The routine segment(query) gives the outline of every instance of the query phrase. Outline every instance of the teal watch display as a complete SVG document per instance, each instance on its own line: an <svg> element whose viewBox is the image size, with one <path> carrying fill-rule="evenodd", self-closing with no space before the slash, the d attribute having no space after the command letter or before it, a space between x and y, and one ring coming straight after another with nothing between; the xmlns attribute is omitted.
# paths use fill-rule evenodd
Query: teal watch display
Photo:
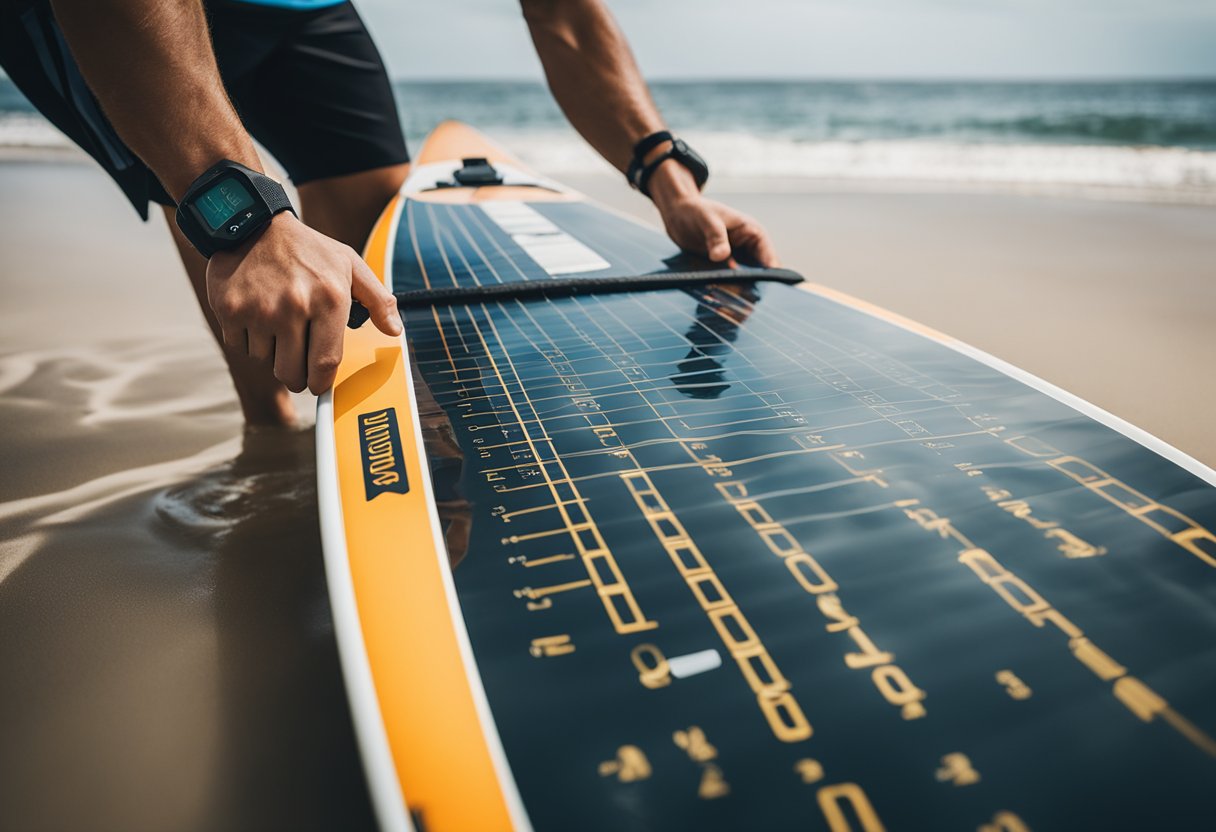
<svg viewBox="0 0 1216 832"><path fill-rule="evenodd" d="M194 181L178 204L176 221L183 234L203 256L209 258L217 251L235 248L256 234L277 214L283 211L295 211L282 185L270 177L230 160L223 160L210 168Z"/></svg>

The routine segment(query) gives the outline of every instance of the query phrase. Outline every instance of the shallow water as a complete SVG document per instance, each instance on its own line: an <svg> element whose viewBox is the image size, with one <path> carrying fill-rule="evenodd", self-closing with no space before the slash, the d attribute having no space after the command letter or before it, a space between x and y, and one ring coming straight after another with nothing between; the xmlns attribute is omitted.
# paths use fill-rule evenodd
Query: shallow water
<svg viewBox="0 0 1216 832"><path fill-rule="evenodd" d="M218 357L208 343L179 339L5 356L0 361L0 414L8 436L0 494L0 727L0 826L16 829L169 829L362 828L373 824L339 670L318 537L312 431L243 433Z"/></svg>

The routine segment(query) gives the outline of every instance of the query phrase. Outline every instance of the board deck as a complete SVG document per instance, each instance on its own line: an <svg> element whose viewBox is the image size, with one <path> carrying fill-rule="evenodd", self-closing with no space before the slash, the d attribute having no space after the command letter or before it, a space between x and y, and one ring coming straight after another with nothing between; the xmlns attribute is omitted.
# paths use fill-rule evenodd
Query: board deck
<svg viewBox="0 0 1216 832"><path fill-rule="evenodd" d="M340 652L373 800L384 829L467 830L528 829L988 829L1155 828L1214 820L1209 787L1216 770L1216 579L1216 472L1076 397L941 334L825 288L743 284L554 299L497 300L407 310L402 340L363 327L349 333L337 385L319 404L317 438L323 540ZM534 175L471 128L448 122L433 133L367 246L367 260L393 290L685 270L691 263L660 233ZM503 186L443 188L462 157L487 157L505 174Z"/></svg>

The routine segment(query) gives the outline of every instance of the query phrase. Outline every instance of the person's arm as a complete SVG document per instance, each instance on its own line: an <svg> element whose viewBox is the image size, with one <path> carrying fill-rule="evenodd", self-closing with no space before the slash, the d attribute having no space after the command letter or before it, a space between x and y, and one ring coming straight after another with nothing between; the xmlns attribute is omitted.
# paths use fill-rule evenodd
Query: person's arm
<svg viewBox="0 0 1216 832"><path fill-rule="evenodd" d="M53 10L85 78L121 138L151 168L174 199L180 199L194 179L222 158L263 170L252 140L230 103L216 65L201 0L52 0ZM394 299L352 249L312 230L286 212L278 214L257 237L235 250L215 253L207 266L208 299L221 324L227 347L273 363L275 375L294 392L308 387L317 394L331 387L342 352L343 334L352 296L368 307L377 328L393 336L402 331Z"/></svg>
<svg viewBox="0 0 1216 832"><path fill-rule="evenodd" d="M665 127L623 34L601 0L521 0L521 6L553 95L572 125L600 154L623 173L631 161L634 144ZM777 266L777 258L765 231L756 221L724 205L702 197L690 172L673 159L659 165L647 186L672 240L686 250L706 255L713 261L726 261L735 256L767 266ZM668 146L662 145L652 151L651 158L659 156Z"/></svg>

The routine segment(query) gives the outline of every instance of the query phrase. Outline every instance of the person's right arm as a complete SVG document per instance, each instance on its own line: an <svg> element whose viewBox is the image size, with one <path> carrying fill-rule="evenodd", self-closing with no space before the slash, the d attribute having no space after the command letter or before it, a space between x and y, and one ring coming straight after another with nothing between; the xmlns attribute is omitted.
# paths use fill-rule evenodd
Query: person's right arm
<svg viewBox="0 0 1216 832"><path fill-rule="evenodd" d="M52 8L85 78L123 141L151 168L174 199L180 199L194 179L222 158L263 170L252 141L230 103L217 68L201 0L52 0ZM257 237L235 250L215 253L207 268L208 299L221 324L227 347L273 363L275 375L293 392L308 388L318 394L332 386L342 349L343 334L352 296L370 310L374 325L389 335L401 334L401 324L394 299L352 249L318 233L285 212L277 215Z"/></svg>

